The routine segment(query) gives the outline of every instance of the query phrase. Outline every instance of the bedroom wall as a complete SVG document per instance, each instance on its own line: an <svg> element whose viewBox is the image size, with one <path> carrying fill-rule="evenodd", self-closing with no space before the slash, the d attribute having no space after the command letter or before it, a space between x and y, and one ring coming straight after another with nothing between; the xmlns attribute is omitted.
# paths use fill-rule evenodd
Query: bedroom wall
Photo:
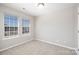
<svg viewBox="0 0 79 59"><path fill-rule="evenodd" d="M34 17L21 12L5 6L0 6L0 49L1 51L13 46L17 45L24 42L29 42L27 41L33 40L34 32L34 24L33 26L34 22ZM14 15L18 17L19 25L20 26L19 29L19 34L18 35L7 38L5 38L4 33L4 16L6 13L9 14ZM30 32L29 34L25 33L27 34L22 34L21 30L22 32L21 23L21 19L24 17L28 18L27 17L31 20L30 21L31 25Z"/></svg>
<svg viewBox="0 0 79 59"><path fill-rule="evenodd" d="M66 8L65 8L58 11L53 11L55 12L52 11L51 13L45 14L36 18L36 39L39 40L47 42L46 41L48 42L55 43L55 44L67 47L74 49L74 48L78 48L77 33L77 8L74 6Z"/></svg>

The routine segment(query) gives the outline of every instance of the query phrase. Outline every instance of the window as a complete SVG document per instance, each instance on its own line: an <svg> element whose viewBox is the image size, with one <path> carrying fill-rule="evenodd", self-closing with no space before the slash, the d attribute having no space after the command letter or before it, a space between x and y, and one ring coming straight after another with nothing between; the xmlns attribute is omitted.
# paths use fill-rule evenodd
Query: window
<svg viewBox="0 0 79 59"><path fill-rule="evenodd" d="M4 30L5 28L4 32L5 36L10 36L19 34L18 33L18 21L16 16L9 15L5 15L4 18Z"/></svg>
<svg viewBox="0 0 79 59"><path fill-rule="evenodd" d="M22 33L29 33L29 22L30 24L29 20L25 19L23 19L22 22Z"/></svg>

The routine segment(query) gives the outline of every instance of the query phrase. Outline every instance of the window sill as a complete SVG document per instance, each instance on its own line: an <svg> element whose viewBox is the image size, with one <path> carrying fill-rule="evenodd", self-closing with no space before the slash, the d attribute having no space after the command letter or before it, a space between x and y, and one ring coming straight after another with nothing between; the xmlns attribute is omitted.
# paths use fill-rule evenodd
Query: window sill
<svg viewBox="0 0 79 59"><path fill-rule="evenodd" d="M30 33L22 33L22 36L26 36L32 34Z"/></svg>
<svg viewBox="0 0 79 59"><path fill-rule="evenodd" d="M4 38L2 40L14 39L15 38L20 37L17 35L13 35L15 36L6 36L8 37L4 36Z"/></svg>
<svg viewBox="0 0 79 59"><path fill-rule="evenodd" d="M1 40L5 40L17 38L19 37L19 35L15 35L11 36L6 36L8 37L4 36L5 37ZM25 33L20 36L27 36L31 35L31 33L30 33Z"/></svg>

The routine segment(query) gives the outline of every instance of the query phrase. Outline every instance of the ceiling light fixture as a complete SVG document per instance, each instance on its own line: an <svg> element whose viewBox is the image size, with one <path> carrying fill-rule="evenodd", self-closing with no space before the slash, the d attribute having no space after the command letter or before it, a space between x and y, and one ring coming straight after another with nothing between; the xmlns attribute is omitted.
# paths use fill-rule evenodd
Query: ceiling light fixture
<svg viewBox="0 0 79 59"><path fill-rule="evenodd" d="M25 8L21 8L24 10L25 10Z"/></svg>
<svg viewBox="0 0 79 59"><path fill-rule="evenodd" d="M38 2L37 7L44 7L46 5L43 3L39 3Z"/></svg>

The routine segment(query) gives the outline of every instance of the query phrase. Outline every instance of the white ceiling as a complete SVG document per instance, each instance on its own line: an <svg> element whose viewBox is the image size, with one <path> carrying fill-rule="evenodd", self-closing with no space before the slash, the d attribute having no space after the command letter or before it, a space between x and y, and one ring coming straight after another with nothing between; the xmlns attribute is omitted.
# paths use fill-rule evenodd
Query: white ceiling
<svg viewBox="0 0 79 59"><path fill-rule="evenodd" d="M37 16L51 12L59 10L65 8L72 7L70 6L75 6L77 4L71 3L45 3L45 6L40 8L38 6L37 8L37 3L4 3L6 4L1 4L12 8L13 8L19 11L21 11L27 14L34 15L32 16ZM22 9L25 8L25 10Z"/></svg>

